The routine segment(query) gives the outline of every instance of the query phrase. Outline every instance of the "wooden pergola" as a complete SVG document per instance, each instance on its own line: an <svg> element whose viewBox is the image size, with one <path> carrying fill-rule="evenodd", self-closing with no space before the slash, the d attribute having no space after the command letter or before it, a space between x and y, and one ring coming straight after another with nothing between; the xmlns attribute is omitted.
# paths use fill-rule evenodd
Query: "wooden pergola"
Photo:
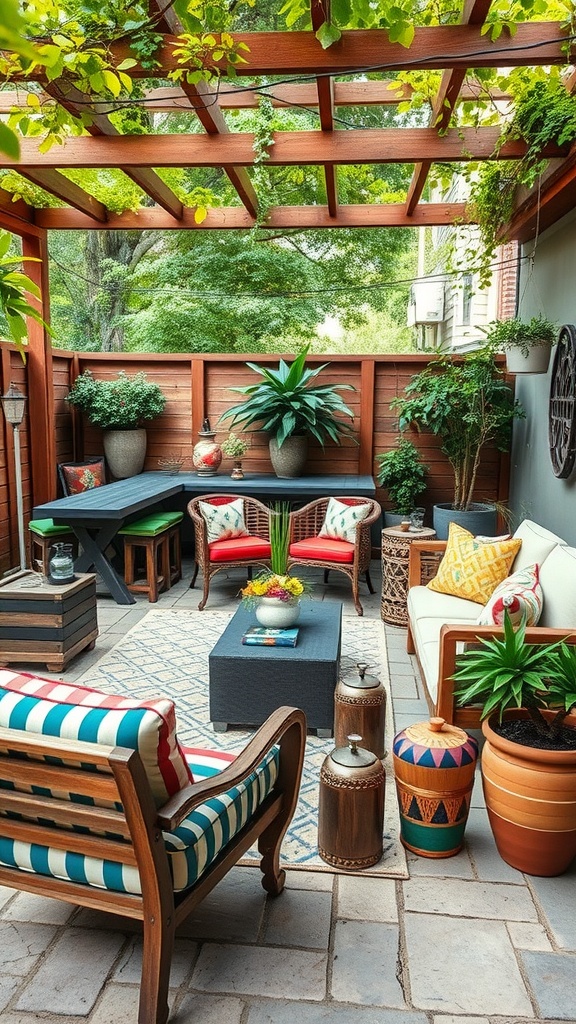
<svg viewBox="0 0 576 1024"><path fill-rule="evenodd" d="M224 117L225 110L257 107L261 92L269 92L275 106L317 109L319 126L313 131L275 132L268 159L269 166L323 167L326 203L312 206L271 206L264 225L274 229L420 227L470 222L470 214L464 203L422 201L431 165L493 159L499 127L448 128L457 103L479 96L466 79L470 69L482 68L565 65L567 35L558 22L519 24L513 38L504 32L494 43L482 31L492 0L465 0L460 24L417 29L410 49L389 41L386 32L378 30L345 31L340 40L324 51L312 31L235 34L247 47L245 64L237 66L244 83L154 88L145 93L146 110L157 111L193 110L205 131L188 134L123 135L111 124L105 102L96 103L65 81L34 80L44 102L61 104L74 114L89 109L94 117L85 137L72 137L42 154L37 138L23 138L18 160L0 152L0 167L15 170L65 204L58 208L34 209L0 188L0 225L23 237L23 255L38 257L41 262L27 264L27 271L42 288L44 319L49 319L46 238L48 229L250 229L258 219L258 199L251 172L255 159L253 134L231 131ZM439 89L430 111L428 127L358 129L343 127L335 113L338 107L388 107L410 96L410 87L367 78L368 72L386 74L411 68L442 71ZM574 207L576 148L551 146L542 155L552 159L536 193L520 195L506 237L527 242ZM56 476L55 457L43 444L51 425L51 344L39 324L29 323L29 397L35 423L31 438L33 471L37 496L50 496ZM413 164L413 174L405 203L345 205L338 198L338 166L386 163ZM211 209L200 225L158 172L160 168L222 167L238 195L238 205ZM64 174L64 170L86 168L118 168L143 190L147 202L136 212L115 213ZM172 42L182 27L173 11L158 0L150 0L164 37L158 58L165 73L176 66ZM24 81L0 93L0 115L26 101ZM527 151L523 141L509 141L498 150L498 160L517 160ZM310 0L313 29L325 21L327 0ZM278 75L283 80L267 87L253 85L255 78ZM130 54L126 43L112 48L119 63ZM146 79L151 73L138 65L129 72L135 78ZM576 72L565 83L570 92L576 87Z"/></svg>

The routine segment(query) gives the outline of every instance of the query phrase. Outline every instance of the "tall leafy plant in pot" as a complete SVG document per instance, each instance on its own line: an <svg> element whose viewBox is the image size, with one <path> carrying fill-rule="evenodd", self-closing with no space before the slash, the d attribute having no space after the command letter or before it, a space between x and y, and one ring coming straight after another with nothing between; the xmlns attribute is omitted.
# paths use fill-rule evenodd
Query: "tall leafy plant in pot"
<svg viewBox="0 0 576 1024"><path fill-rule="evenodd" d="M115 478L125 478L139 473L143 468L146 452L146 431L142 424L161 414L167 401L159 385L149 380L143 371L130 376L121 370L113 380L96 379L88 369L77 377L67 397L67 401L81 409L93 425L102 429L105 455L111 472Z"/></svg>
<svg viewBox="0 0 576 1024"><path fill-rule="evenodd" d="M378 468L377 479L379 484L386 488L392 507L391 511L384 514L387 525L393 525L396 518L402 519L410 515L416 506L416 497L425 490L428 467L422 464L420 453L414 444L405 438L398 438L394 449L376 456Z"/></svg>
<svg viewBox="0 0 576 1024"><path fill-rule="evenodd" d="M562 641L546 645L527 642L525 622L515 630L506 612L503 635L480 640L478 647L465 652L457 658L457 669L454 678L459 685L455 693L460 704L481 703L485 744L482 756L483 785L490 822L500 854L513 867L534 875L556 875L566 870L576 854L576 716L569 713L576 707L576 646Z"/></svg>
<svg viewBox="0 0 576 1024"><path fill-rule="evenodd" d="M338 391L356 389L350 384L315 384L318 375L330 364L324 364L314 369L305 366L309 349L306 345L290 365L281 359L277 369L272 369L249 362L247 366L263 379L252 385L234 387L229 389L245 396L244 401L228 410L222 415L221 420L231 419L230 427L240 426L244 428L257 424L270 435L270 455L277 477L294 477L301 475L306 457L308 437L315 438L323 447L328 440L339 444L343 437L354 437L353 426L341 417L354 418L354 414L344 402ZM300 464L293 467L287 463L286 450L295 445L300 453Z"/></svg>
<svg viewBox="0 0 576 1024"><path fill-rule="evenodd" d="M434 506L434 527L440 539L447 538L449 521L455 521L477 533L493 533L496 525L496 513L493 506L473 501L482 452L490 442L500 451L507 451L511 443L513 420L525 414L498 366L493 353L487 348L456 359L443 355L432 360L425 370L414 376L406 388L404 396L400 396L391 403L391 408L398 413L400 430L405 430L409 427L430 432L440 438L442 451L449 460L454 476L454 492L451 504ZM470 518L468 512L487 512L488 526L481 524L482 517Z"/></svg>

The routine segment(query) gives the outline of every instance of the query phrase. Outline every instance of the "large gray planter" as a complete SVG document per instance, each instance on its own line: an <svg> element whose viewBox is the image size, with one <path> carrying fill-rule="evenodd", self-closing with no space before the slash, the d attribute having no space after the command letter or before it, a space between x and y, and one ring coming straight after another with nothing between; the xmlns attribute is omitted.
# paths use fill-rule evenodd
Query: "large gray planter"
<svg viewBox="0 0 576 1024"><path fill-rule="evenodd" d="M279 478L293 478L300 477L304 471L308 450L308 435L290 435L279 448L275 438L270 438L269 445L270 457L275 474Z"/></svg>
<svg viewBox="0 0 576 1024"><path fill-rule="evenodd" d="M474 535L496 536L497 530L497 512L495 506L487 503L473 503L468 511L455 511L450 503L433 505L433 527L437 534L437 538L441 540L447 540L450 522L456 523Z"/></svg>
<svg viewBox="0 0 576 1024"><path fill-rule="evenodd" d="M106 459L110 473L117 479L124 479L138 474L142 471L145 461L147 440L145 428L138 428L131 430L115 430L105 431L103 435L103 443Z"/></svg>

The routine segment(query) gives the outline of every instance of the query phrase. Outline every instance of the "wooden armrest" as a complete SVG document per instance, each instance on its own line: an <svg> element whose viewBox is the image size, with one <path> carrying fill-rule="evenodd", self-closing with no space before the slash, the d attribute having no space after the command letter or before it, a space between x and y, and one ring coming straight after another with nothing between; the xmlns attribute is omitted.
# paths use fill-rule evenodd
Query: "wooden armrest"
<svg viewBox="0 0 576 1024"><path fill-rule="evenodd" d="M445 624L440 630L440 652L438 686L435 714L449 722L454 721L454 683L453 676L456 670L456 648L458 643L473 643L486 638L503 637L503 627L457 624ZM570 644L576 644L576 631L534 626L527 628L525 638L528 643L545 645L563 640Z"/></svg>
<svg viewBox="0 0 576 1024"><path fill-rule="evenodd" d="M291 776L299 780L302 768L306 736L306 716L299 708L281 707L271 714L255 734L244 749L229 766L212 778L189 784L168 800L158 812L157 823L160 828L170 831L177 827L188 814L197 806L240 783L253 771L276 743L280 743L280 767L279 778L281 782Z"/></svg>
<svg viewBox="0 0 576 1024"><path fill-rule="evenodd" d="M410 543L409 554L408 577L408 590L413 586L421 585L422 579L422 555L430 553L443 553L446 549L447 541L439 540L415 540Z"/></svg>

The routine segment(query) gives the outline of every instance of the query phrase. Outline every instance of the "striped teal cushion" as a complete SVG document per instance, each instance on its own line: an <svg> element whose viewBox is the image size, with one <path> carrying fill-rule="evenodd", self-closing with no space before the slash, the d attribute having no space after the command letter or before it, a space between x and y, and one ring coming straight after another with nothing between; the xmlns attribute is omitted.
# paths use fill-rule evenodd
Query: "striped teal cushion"
<svg viewBox="0 0 576 1024"><path fill-rule="evenodd" d="M121 746L139 751L157 807L162 806L170 796L177 792L191 779L186 759L176 736L175 708L173 702L165 698L143 701L116 696L86 687L48 680L25 673L0 670L0 726L56 737Z"/></svg>
<svg viewBox="0 0 576 1024"><path fill-rule="evenodd" d="M258 767L239 785L199 806L172 832L163 833L175 890L181 891L193 885L202 875L234 835L240 831L273 788L278 774L279 751L276 747L269 751ZM1 836L1 822L0 818L0 863L7 866L121 892L141 894L140 876L135 868L74 853L8 839ZM214 776L234 759L233 755L192 749L185 754L195 778Z"/></svg>
<svg viewBox="0 0 576 1024"><path fill-rule="evenodd" d="M56 525L52 519L40 519L38 520L33 520L29 522L29 529L33 532L41 536L66 535L70 535L73 533L72 529L64 525Z"/></svg>

